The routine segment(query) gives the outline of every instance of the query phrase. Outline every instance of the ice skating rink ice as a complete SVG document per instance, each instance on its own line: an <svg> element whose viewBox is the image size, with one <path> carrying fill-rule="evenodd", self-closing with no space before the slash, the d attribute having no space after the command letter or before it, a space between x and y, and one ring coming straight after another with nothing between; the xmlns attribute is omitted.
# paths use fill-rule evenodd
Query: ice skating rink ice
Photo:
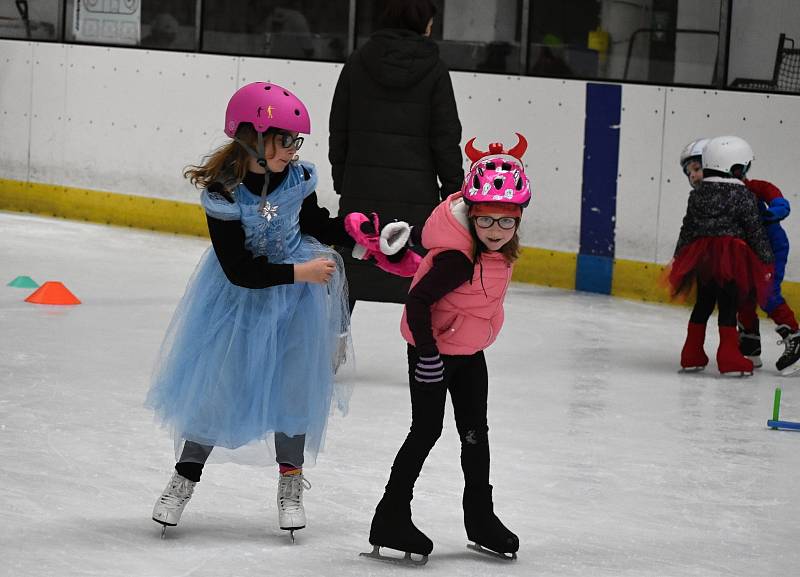
<svg viewBox="0 0 800 577"><path fill-rule="evenodd" d="M430 575L632 577L797 575L800 570L798 483L800 468L800 433L768 431L774 386L783 385L782 418L800 421L800 379L778 378L773 365L780 351L770 322L762 322L765 367L750 379L720 378L713 363L717 333L708 332L712 365L702 374L680 374L676 371L689 310L517 284L508 291L504 332L487 354L490 374L489 419L496 512L522 541L518 561L509 563L467 551L462 519L458 439L449 407L444 432L424 468L413 504L414 521L436 544L428 565L420 569L397 567L357 557L368 548L368 524L410 420L404 345L398 333L400 306L359 303L352 319L358 370L350 415L331 419L325 452L306 474L313 486L306 494L308 524L293 546L276 522L276 469L209 464L180 523L163 541L150 513L174 466L171 441L142 406L153 360L169 319L208 240L0 212L0 281L0 576L207 577L262 575ZM22 301L32 290L4 286L18 275L61 281L84 302L76 307L35 306Z"/></svg>

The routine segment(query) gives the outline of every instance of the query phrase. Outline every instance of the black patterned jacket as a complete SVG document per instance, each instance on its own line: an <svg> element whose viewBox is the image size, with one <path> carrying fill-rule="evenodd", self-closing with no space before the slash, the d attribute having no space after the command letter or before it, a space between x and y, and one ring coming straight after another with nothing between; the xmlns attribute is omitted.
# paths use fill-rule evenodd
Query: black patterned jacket
<svg viewBox="0 0 800 577"><path fill-rule="evenodd" d="M686 211L674 255L678 255L680 251L695 240L702 237L732 236L740 238L748 244L762 262L769 264L773 262L774 258L767 236L762 225L755 197L750 193L742 182L731 178L712 177L704 180L699 190L691 190Z"/></svg>

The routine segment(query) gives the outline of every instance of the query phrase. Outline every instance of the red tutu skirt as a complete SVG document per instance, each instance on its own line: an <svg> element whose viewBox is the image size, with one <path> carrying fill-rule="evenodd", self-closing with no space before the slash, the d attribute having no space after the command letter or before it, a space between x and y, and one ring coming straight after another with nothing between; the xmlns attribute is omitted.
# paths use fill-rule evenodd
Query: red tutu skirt
<svg viewBox="0 0 800 577"><path fill-rule="evenodd" d="M773 265L763 263L745 241L737 237L728 236L700 237L682 249L665 271L668 284L673 297L689 295L698 279L704 283L713 282L721 286L734 282L738 288L740 300L755 296L759 304L765 304L770 295L772 288Z"/></svg>

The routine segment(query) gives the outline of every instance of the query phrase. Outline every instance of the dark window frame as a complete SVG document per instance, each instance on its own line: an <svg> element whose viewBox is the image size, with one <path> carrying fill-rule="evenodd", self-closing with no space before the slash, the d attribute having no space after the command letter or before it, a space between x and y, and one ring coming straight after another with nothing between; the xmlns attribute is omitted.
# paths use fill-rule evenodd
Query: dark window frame
<svg viewBox="0 0 800 577"><path fill-rule="evenodd" d="M653 85L683 88L710 89L723 91L774 94L798 94L790 92L780 92L776 90L743 88L728 84L729 60L732 24L731 19L733 0L723 0L720 4L720 31L698 30L674 30L669 32L680 33L715 34L719 37L716 67L716 82L709 84L666 83L625 79L625 73L622 78L601 78L594 76L545 76L549 78L560 78L582 81L614 84ZM267 56L242 53L224 53L204 49L205 13L205 0L195 0L195 29L193 49L135 46L110 43L90 43L66 39L67 0L58 0L58 21L54 24L56 31L55 38L50 39L32 38L0 38L4 40L54 44L103 46L132 50L143 50L231 56L236 57L268 58L285 59L281 55ZM543 77L528 71L531 3L538 0L520 0L519 4L520 50L517 70L492 72L452 67L453 71L462 72L510 75L529 77ZM311 57L292 57L293 60L319 62L344 63L355 48L358 16L357 9L357 0L348 0L346 56L342 59L323 59ZM628 51L633 46L632 35ZM634 35L646 31L642 29L637 31Z"/></svg>

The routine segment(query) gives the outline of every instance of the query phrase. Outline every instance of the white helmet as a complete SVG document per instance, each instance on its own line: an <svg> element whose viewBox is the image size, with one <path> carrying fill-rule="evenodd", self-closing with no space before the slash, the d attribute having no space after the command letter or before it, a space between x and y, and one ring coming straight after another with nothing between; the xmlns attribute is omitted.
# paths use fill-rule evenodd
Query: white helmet
<svg viewBox="0 0 800 577"><path fill-rule="evenodd" d="M732 175L732 170L735 166L740 165L744 168L742 176L746 173L754 159L754 155L751 146L743 139L736 136L720 136L711 139L704 148L702 160L703 168L715 170Z"/></svg>
<svg viewBox="0 0 800 577"><path fill-rule="evenodd" d="M700 138L689 143L685 146L680 155L680 164L683 168L689 160L696 160L700 161L702 157L703 151L710 139L706 138Z"/></svg>

